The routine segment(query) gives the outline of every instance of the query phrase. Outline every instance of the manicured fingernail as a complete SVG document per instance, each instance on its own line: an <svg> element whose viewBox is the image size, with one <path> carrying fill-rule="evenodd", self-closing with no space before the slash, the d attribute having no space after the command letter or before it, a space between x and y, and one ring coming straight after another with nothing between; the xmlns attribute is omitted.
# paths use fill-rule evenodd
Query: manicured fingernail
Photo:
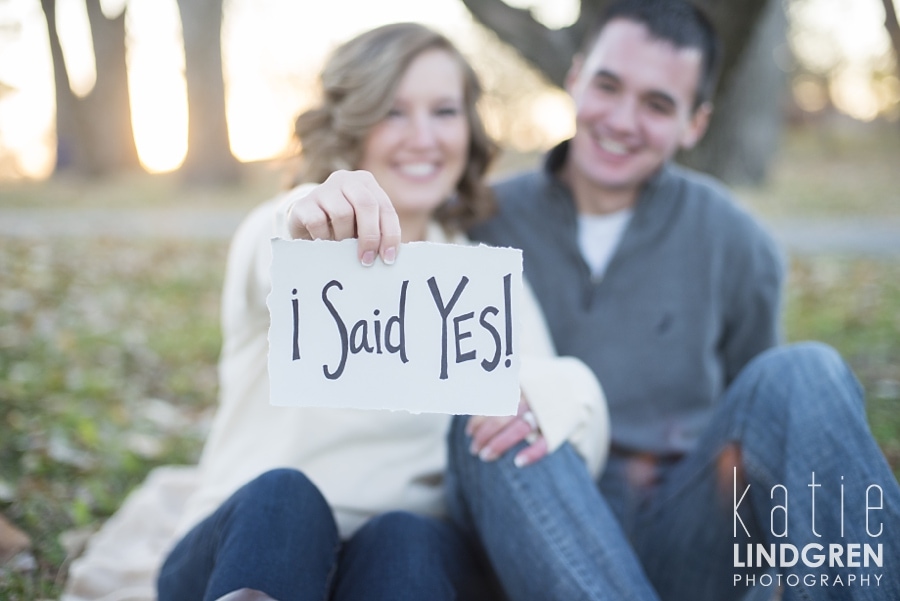
<svg viewBox="0 0 900 601"><path fill-rule="evenodd" d="M521 468L526 466L531 463L528 458L520 454L514 458L514 464L517 468Z"/></svg>
<svg viewBox="0 0 900 601"><path fill-rule="evenodd" d="M388 247L384 252L382 258L383 262L388 265L392 265L395 261L397 251L395 247Z"/></svg>
<svg viewBox="0 0 900 601"><path fill-rule="evenodd" d="M482 461L487 462L493 461L496 457L496 456L490 447L486 447L479 453L479 457Z"/></svg>
<svg viewBox="0 0 900 601"><path fill-rule="evenodd" d="M479 449L474 440L473 440L470 445L469 450L470 454L474 456L479 454L480 449Z"/></svg>
<svg viewBox="0 0 900 601"><path fill-rule="evenodd" d="M362 266L369 267L373 265L375 260L375 251L366 251L362 257Z"/></svg>

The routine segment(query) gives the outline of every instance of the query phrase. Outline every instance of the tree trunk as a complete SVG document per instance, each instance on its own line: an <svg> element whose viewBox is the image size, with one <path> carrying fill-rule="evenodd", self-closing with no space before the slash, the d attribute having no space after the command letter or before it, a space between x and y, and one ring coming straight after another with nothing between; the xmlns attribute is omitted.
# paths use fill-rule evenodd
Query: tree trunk
<svg viewBox="0 0 900 601"><path fill-rule="evenodd" d="M126 7L118 17L110 19L103 14L99 0L86 0L87 11L91 28L96 64L96 82L91 92L84 100L86 122L90 124L92 161L95 173L101 175L133 169L139 166L139 162L133 132L127 72L125 37Z"/></svg>
<svg viewBox="0 0 900 601"><path fill-rule="evenodd" d="M40 0L47 24L55 82L57 153L55 172L70 172L93 177L98 177L125 170L140 168L132 129L125 54L125 10L117 18L109 19L103 15L98 0L86 0L96 63L96 84L87 96L79 98L72 91L56 26L56 0Z"/></svg>
<svg viewBox="0 0 900 601"><path fill-rule="evenodd" d="M573 25L557 30L552 30L535 20L528 10L513 8L501 0L462 0L476 19L496 33L500 39L511 45L527 60L544 73L551 82L562 87L573 55L598 16L611 0L582 0L579 18ZM693 0L702 8L706 10L723 40L722 74L717 99L736 81L742 54L750 42L764 10L768 4L780 4L782 0ZM780 107L767 103L768 115L757 114L750 118L742 112L753 107L749 103L733 102L719 107L716 118L708 135L715 139L718 127L760 127L761 120L768 120L776 131L780 122ZM722 163L708 158L709 164L698 162L693 163L696 167L727 180L733 175L727 171L719 171ZM757 157L751 161L754 165L771 157L771 148L760 148ZM779 70L773 62L757 61L757 69ZM769 96L780 96L780 89L768 89ZM766 169L754 169L757 178L763 176ZM770 81L778 79L768 72L765 80Z"/></svg>
<svg viewBox="0 0 900 601"><path fill-rule="evenodd" d="M716 100L716 105L708 133L694 150L679 157L680 162L711 173L730 184L758 184L765 181L771 160L778 148L783 121L787 75L776 63L773 51L787 39L787 19L783 3L779 0L773 0L768 4L750 42Z"/></svg>
<svg viewBox="0 0 900 601"><path fill-rule="evenodd" d="M75 150L84 147L83 138L85 137L80 130L80 120L78 116L78 100L71 89L56 25L56 0L41 0L41 5L47 23L54 77L56 113L56 132L57 148L54 172L71 171L85 173L89 172L89 164L86 153Z"/></svg>
<svg viewBox="0 0 900 601"><path fill-rule="evenodd" d="M189 124L187 156L181 169L186 181L193 183L233 183L239 179L238 163L231 152L226 117L224 84L221 47L222 0L178 0L183 33L188 102L188 120Z"/></svg>

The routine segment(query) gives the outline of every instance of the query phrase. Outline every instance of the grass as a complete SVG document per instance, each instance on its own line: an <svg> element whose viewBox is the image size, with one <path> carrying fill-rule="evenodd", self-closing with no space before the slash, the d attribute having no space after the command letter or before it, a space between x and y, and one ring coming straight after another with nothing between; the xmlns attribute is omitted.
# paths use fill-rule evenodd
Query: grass
<svg viewBox="0 0 900 601"><path fill-rule="evenodd" d="M125 245L121 241L72 239L36 241L3 240L0 249L0 325L0 480L2 513L32 537L36 567L30 571L0 575L0 599L36 599L58 597L68 555L59 538L60 532L93 526L116 510L127 492L156 464L194 462L217 387L215 366L220 344L218 306L225 242L138 242Z"/></svg>
<svg viewBox="0 0 900 601"><path fill-rule="evenodd" d="M900 218L900 180L896 157L900 156L900 123L864 123L840 120L828 127L815 127L792 130L783 140L781 150L772 165L768 185L760 188L743 187L736 191L740 199L761 215L769 217L881 217Z"/></svg>
<svg viewBox="0 0 900 601"><path fill-rule="evenodd" d="M790 273L784 321L786 339L791 340L819 340L834 346L851 366L866 391L867 410L873 434L884 452L896 476L900 479L900 262L857 258L819 257L793 260Z"/></svg>
<svg viewBox="0 0 900 601"><path fill-rule="evenodd" d="M216 363L220 342L218 303L226 252L226 241L114 240L74 238L41 240L0 239L0 512L32 537L35 563L30 570L0 570L0 599L18 600L58 598L73 549L63 543L61 533L90 531L115 511L126 494L156 465L196 461L216 395ZM872 430L896 473L900 475L900 261L841 257L805 257L792 260L784 323L788 340L816 339L832 344L848 361L864 384ZM889 186L900 141L877 138L871 147L853 138L830 150L815 141L818 134L800 133L790 138L769 188L741 192L741 198L765 214L897 214L897 186ZM171 178L132 177L96 185L23 184L4 190L3 207L103 207L122 197L122 206L210 206L219 196L205 191L180 192ZM222 205L242 209L263 198L276 186L262 175L247 187L225 193Z"/></svg>

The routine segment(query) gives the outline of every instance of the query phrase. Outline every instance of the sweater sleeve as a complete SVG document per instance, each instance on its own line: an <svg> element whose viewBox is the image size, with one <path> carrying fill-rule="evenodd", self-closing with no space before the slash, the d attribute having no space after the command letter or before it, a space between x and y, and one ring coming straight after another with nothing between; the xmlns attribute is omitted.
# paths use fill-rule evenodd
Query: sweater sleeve
<svg viewBox="0 0 900 601"><path fill-rule="evenodd" d="M583 362L573 357L557 357L542 314L526 281L521 312L524 325L520 381L522 390L547 442L549 452L553 452L567 440L584 459L591 474L597 476L605 463L609 446L609 419L605 396L593 373Z"/></svg>
<svg viewBox="0 0 900 601"><path fill-rule="evenodd" d="M757 355L779 343L780 337L779 315L784 277L784 268L781 256L774 242L762 228L748 217L737 239L743 239L746 243L733 249L734 255L727 263L727 273L731 280L726 288L725 307L725 325L721 345L726 386L730 384L747 363Z"/></svg>

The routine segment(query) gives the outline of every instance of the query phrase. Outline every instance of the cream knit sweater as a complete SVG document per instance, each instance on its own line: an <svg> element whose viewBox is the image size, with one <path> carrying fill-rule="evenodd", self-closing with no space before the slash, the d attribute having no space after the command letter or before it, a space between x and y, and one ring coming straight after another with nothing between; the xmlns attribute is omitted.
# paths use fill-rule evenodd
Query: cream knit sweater
<svg viewBox="0 0 900 601"><path fill-rule="evenodd" d="M449 415L344 409L277 407L268 405L267 351L268 315L266 300L270 287L271 237L288 238L284 201L281 197L257 208L244 222L234 238L228 262L222 302L223 349L220 362L220 405L200 461L201 486L188 505L181 529L185 530L213 510L245 482L276 466L300 468L319 488L332 507L342 536L347 537L370 516L390 510L405 510L431 515L443 515L442 475L446 464L446 435L450 419ZM523 304L521 386L552 449L570 438L596 473L605 451L607 418L604 399L592 373L578 359L554 357L552 344L535 300L529 290ZM431 224L427 238L433 242L469 244L463 236L449 238L437 224Z"/></svg>
<svg viewBox="0 0 900 601"><path fill-rule="evenodd" d="M319 488L332 507L342 536L348 537L369 517L388 510L406 510L431 515L443 515L443 474L446 463L445 439L450 416L401 412L272 407L268 403L267 350L270 238L287 237L284 198L277 198L256 208L244 221L232 240L222 298L223 347L220 360L220 403L198 466L157 468L91 540L84 555L72 563L63 601L154 601L156 572L170 549L181 536L247 481L274 467L292 467L302 470ZM573 443L595 476L603 465L608 447L608 417L602 392L590 370L576 359L555 357L545 324L529 290L523 303L521 387L552 450L567 440ZM464 237L448 238L439 226L431 226L427 238L435 242L468 243Z"/></svg>

